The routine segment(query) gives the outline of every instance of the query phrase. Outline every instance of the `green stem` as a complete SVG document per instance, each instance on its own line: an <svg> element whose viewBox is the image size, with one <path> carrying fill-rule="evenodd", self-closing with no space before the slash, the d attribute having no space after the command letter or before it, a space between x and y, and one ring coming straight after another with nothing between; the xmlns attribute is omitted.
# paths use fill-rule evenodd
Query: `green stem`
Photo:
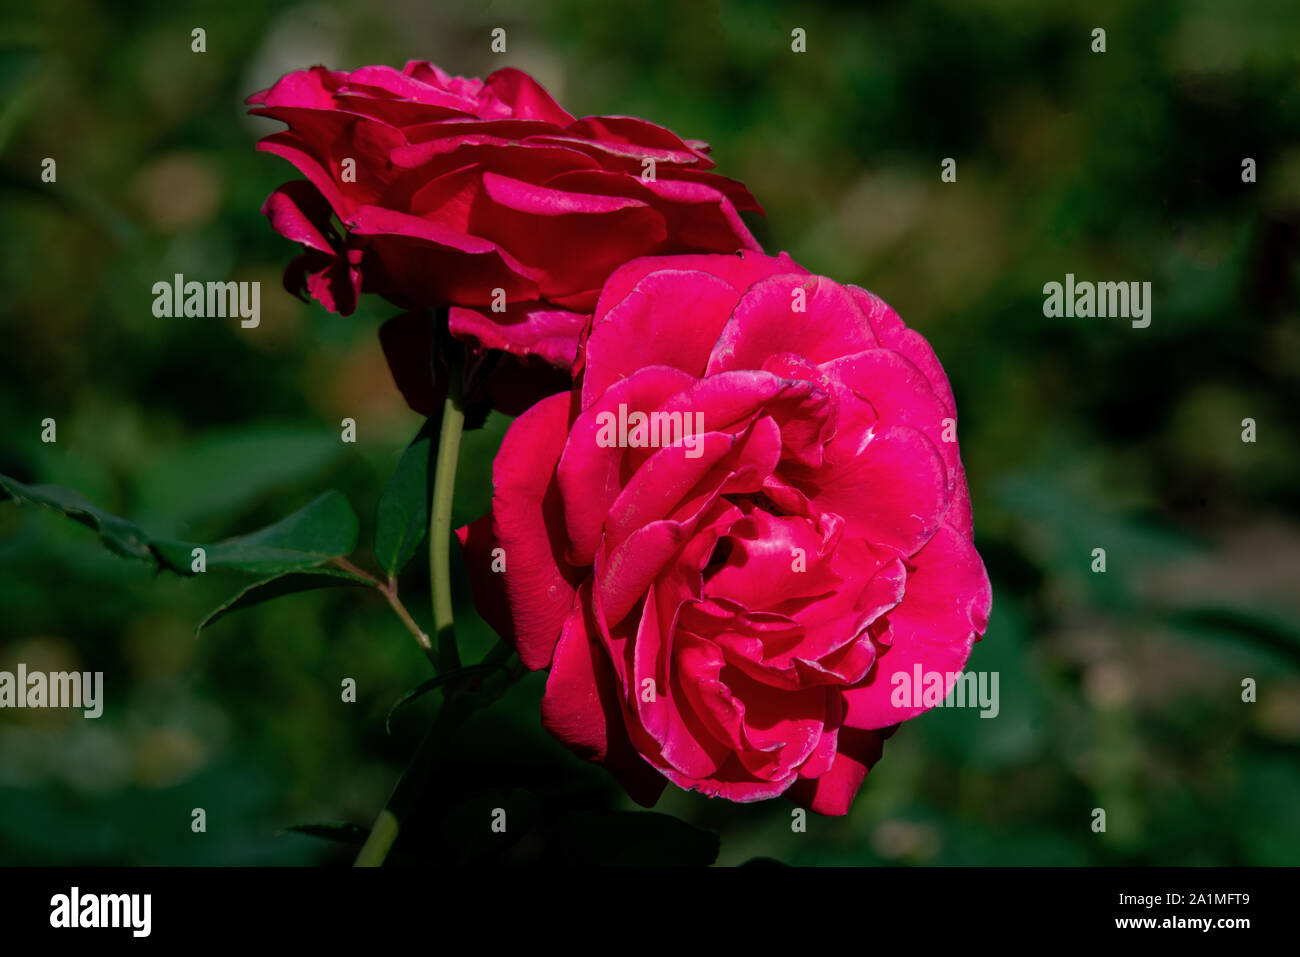
<svg viewBox="0 0 1300 957"><path fill-rule="evenodd" d="M415 638L419 646L437 669L437 657L432 642L415 621L398 596L396 576L390 576L386 584L343 557L337 557L330 560L332 565L366 580L383 595L398 618Z"/></svg>
<svg viewBox="0 0 1300 957"><path fill-rule="evenodd" d="M430 780L453 730L465 722L477 708L486 707L504 695L527 671L504 640L491 650L480 665L492 669L488 677L477 673L464 675L448 690L438 715L397 784L385 807L380 813L353 866L382 866L402 827Z"/></svg>
<svg viewBox="0 0 1300 957"><path fill-rule="evenodd" d="M355 867L375 867L382 866L399 834L402 826L426 787L445 744L447 731L460 725L474 709L474 702L466 695L449 692L435 720L376 820L354 863Z"/></svg>
<svg viewBox="0 0 1300 957"><path fill-rule="evenodd" d="M433 625L436 643L439 674L448 675L461 667L455 638L450 573L451 519L459 447L464 425L464 411L461 404L463 365L461 349L454 345L445 351L449 375L447 397L444 403L430 506L429 547ZM430 778L445 737L445 731L461 724L477 704L462 683L448 688L439 714L376 820L355 862L355 866L381 866L400 832L403 822Z"/></svg>
<svg viewBox="0 0 1300 957"><path fill-rule="evenodd" d="M378 867L382 865L400 830L400 823L394 812L386 805L375 821L365 842L354 862L354 867Z"/></svg>
<svg viewBox="0 0 1300 957"><path fill-rule="evenodd" d="M429 544L433 626L442 674L461 666L455 638L450 575L450 554L452 531L452 507L459 450L465 415L461 402L462 363L459 359L459 350L449 350L449 380L447 397L444 403L433 490L431 494Z"/></svg>

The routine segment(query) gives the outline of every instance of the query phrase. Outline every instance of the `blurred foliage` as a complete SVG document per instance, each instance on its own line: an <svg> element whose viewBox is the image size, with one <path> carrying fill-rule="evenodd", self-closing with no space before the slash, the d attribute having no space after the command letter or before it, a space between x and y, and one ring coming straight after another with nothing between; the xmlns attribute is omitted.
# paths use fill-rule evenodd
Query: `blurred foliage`
<svg viewBox="0 0 1300 957"><path fill-rule="evenodd" d="M243 98L292 68L433 60L454 73L481 75L506 64L532 71L571 112L637 114L712 143L720 172L745 180L767 210L752 226L768 250L786 249L809 269L876 290L933 343L955 386L980 548L994 581L994 617L969 667L1000 673L1001 714L939 708L894 735L849 816L791 831L790 804L730 805L670 789L657 808L694 826L666 835L658 818L638 820L630 858L679 840L687 858L725 863L858 864L1300 864L1300 604L1300 507L1294 411L1300 398L1300 6L1288 0L1051 4L1011 0L895 0L889 3L663 0L618 3L212 2L9 0L0 19L0 283L0 469L21 481L61 484L159 534L206 542L275 521L330 487L355 504L367 566L378 497L421 424L391 385L375 334L387 311L374 300L346 319L300 303L279 289L279 272L296 248L274 234L258 211L269 190L295 174L252 146L269 124L244 116ZM428 694L384 720L394 701L429 677L426 660L377 595L366 589L324 590L256 606L193 636L196 622L247 582L222 572L181 581L101 551L90 533L51 514L0 507L0 668L103 670L109 706L97 722L62 710L0 712L0 863L305 863L350 861L355 828L293 826L370 823L436 706ZM538 726L542 676L532 675L465 729L441 767L426 819L397 844L408 859L470 860L611 859L612 812L632 808L603 773L571 756ZM151 285L174 275L262 281L262 323L153 317ZM1153 324L1042 317L1042 286L1070 272L1082 279L1152 281ZM498 415L466 440L455 511L458 524L486 510L492 455L507 423ZM475 846L457 820L504 801L519 824L508 843ZM420 548L400 579L404 600L427 629L427 560ZM461 574L459 620L465 660L479 660L494 638L471 614ZM507 28L508 54L489 53L489 30ZM358 444L337 442L342 417L357 420ZM1241 703L1242 678L1259 681L1259 703ZM58 443L40 443L42 418L58 420ZM1090 573L1092 548L1107 548L1107 574ZM57 184L39 181L42 158L57 159ZM957 183L940 182L941 158L957 159ZM207 29L207 53L190 53L193 27ZM790 52L792 28L806 29L808 53ZM1258 183L1241 182L1242 157L1257 160ZM194 807L207 809L207 834L189 830ZM1242 418L1258 421L1258 442L1241 442ZM1107 52L1089 51L1096 26L1107 29ZM1107 833L1090 830L1095 807L1107 809ZM340 701L342 679L358 685L357 704Z"/></svg>

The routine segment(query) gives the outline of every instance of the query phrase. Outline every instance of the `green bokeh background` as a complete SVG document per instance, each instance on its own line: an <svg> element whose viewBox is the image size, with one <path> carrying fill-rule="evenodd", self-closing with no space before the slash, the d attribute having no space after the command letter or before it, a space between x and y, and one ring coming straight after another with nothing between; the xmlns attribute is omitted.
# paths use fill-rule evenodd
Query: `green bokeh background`
<svg viewBox="0 0 1300 957"><path fill-rule="evenodd" d="M1001 715L942 708L905 725L891 740L849 815L793 832L786 802L739 806L669 789L658 809L719 833L722 864L764 857L795 864L1300 864L1300 519L1295 412L1300 392L1300 10L1293 1L1061 4L1006 0L847 3L709 2L305 3L18 1L0 14L0 423L0 469L23 480L65 484L155 532L210 540L268 523L333 486L346 493L363 519L360 559L369 565L374 502L419 422L390 383L375 331L392 311L372 297L345 319L283 293L278 274L295 251L258 213L267 192L296 173L252 146L277 124L245 117L242 99L292 68L433 60L451 72L479 76L506 64L533 72L573 114L635 114L712 143L719 171L745 181L768 212L752 226L768 251L786 250L811 270L873 289L933 343L955 386L979 544L994 584L994 615L969 667L1000 673ZM427 662L378 597L351 590L309 592L231 616L196 641L194 623L245 582L236 576L163 577L102 551L88 531L49 514L0 505L0 668L103 670L107 710L96 722L72 712L0 711L0 864L288 864L350 861L348 848L282 829L321 820L369 825L433 711L433 695L383 723L390 704L429 675ZM572 757L539 728L542 675L532 675L466 729L428 801L435 860L527 860L530 837L505 850L463 838L473 807L504 801L539 828L567 809L631 807L603 773ZM150 286L174 275L262 281L262 324L154 318ZM1072 272L1081 279L1151 281L1152 324L1043 317L1041 286ZM469 521L487 508L491 457L508 422L496 414L465 446L455 517ZM427 625L427 568L420 557L403 576L403 597ZM494 638L473 618L461 589L464 655L478 658ZM357 445L338 441L344 415L358 420ZM489 31L507 28L508 53L489 52ZM42 418L58 420L58 443L40 443ZM1090 573L1092 548L1107 549L1108 572ZM57 184L39 182L45 156L57 159ZM939 181L942 158L957 159L957 183ZM358 681L358 703L340 702L344 677ZM807 30L807 54L791 53L792 28ZM207 53L190 52L192 28L207 30ZM1107 29L1107 52L1090 52L1092 28ZM1241 182L1242 158L1257 160L1258 183ZM1244 677L1258 681L1258 703L1241 702ZM207 810L207 833L190 831L194 807ZM1241 441L1244 417L1256 419L1258 442ZM1107 810L1106 833L1091 830L1093 808Z"/></svg>

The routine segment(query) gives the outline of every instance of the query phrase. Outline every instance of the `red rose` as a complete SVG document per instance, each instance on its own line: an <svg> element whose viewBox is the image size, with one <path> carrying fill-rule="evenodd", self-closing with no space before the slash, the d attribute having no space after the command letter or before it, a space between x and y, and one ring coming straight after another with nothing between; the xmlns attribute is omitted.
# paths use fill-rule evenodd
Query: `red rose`
<svg viewBox="0 0 1300 957"><path fill-rule="evenodd" d="M550 396L512 423L495 462L493 512L461 533L483 616L514 642L525 666L550 669L542 710L547 729L577 753L610 767L638 801L653 803L666 780L709 795L749 802L784 794L822 814L845 814L890 729L926 708L890 702L896 672L959 672L986 626L992 594L972 539L970 501L955 439L955 407L947 378L928 344L872 293L809 274L787 258L744 255L643 258L616 271L602 292L587 341L581 384L571 393Z"/></svg>
<svg viewBox="0 0 1300 957"><path fill-rule="evenodd" d="M632 117L571 117L529 76L515 69L500 69L485 80L449 76L431 63L412 61L402 71L379 65L341 73L320 67L288 74L269 89L250 97L254 113L285 121L289 129L264 137L258 147L287 159L307 177L274 191L264 209L276 230L307 248L286 270L285 284L296 295L305 290L332 310L350 313L361 291L374 291L402 307L450 307L450 331L472 345L540 358L567 372L575 359L577 342L605 280L612 271L636 256L685 252L730 252L758 247L736 210L762 211L741 184L709 172L708 145L680 139L665 128ZM342 235L331 227L331 212L345 225Z"/></svg>

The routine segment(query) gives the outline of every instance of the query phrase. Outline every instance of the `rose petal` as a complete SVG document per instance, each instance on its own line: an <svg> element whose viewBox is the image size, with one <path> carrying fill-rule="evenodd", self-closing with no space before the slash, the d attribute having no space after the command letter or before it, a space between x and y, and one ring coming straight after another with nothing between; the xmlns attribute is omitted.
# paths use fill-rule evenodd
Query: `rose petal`
<svg viewBox="0 0 1300 957"><path fill-rule="evenodd" d="M514 68L504 68L493 72L484 83L500 100L511 108L516 116L538 120L564 127L575 121L572 115L560 107L543 87L527 74Z"/></svg>
<svg viewBox="0 0 1300 957"><path fill-rule="evenodd" d="M620 715L612 670L598 639L590 615L590 596L584 585L577 595L556 648L541 707L543 725L564 744L581 756L610 770L636 802L646 807L654 806L667 781L645 761L632 745Z"/></svg>
<svg viewBox="0 0 1300 957"><path fill-rule="evenodd" d="M912 681L915 666L920 665L923 675L933 671L944 675L945 696L954 682L951 677L963 669L974 643L987 627L992 595L984 566L970 540L945 524L912 560L913 569L909 575L903 602L889 613L893 644L880 656L867 682L844 692L847 709L844 722L847 726L866 729L882 728L912 718L927 708L912 704L910 696L898 706L891 701L892 694L903 686L894 683L893 675L902 674Z"/></svg>
<svg viewBox="0 0 1300 957"><path fill-rule="evenodd" d="M802 778L789 790L789 796L798 804L823 815L838 816L847 814L853 799L866 777L869 770L882 756L885 735L874 731L863 731L844 726L838 733L838 750L829 771L816 778Z"/></svg>
<svg viewBox="0 0 1300 957"><path fill-rule="evenodd" d="M564 526L563 506L554 475L567 432L570 413L570 397L562 394L546 398L516 420L507 432L494 463L493 532L506 558L505 586L514 627L514 640L522 662L534 671L547 666L583 574L563 560Z"/></svg>
<svg viewBox="0 0 1300 957"><path fill-rule="evenodd" d="M876 341L866 317L845 288L823 277L787 275L767 278L754 284L741 299L722 332L711 356L707 372L761 368L765 360L775 353L790 351L783 343L797 343L800 355L812 363L820 363L872 347Z"/></svg>
<svg viewBox="0 0 1300 957"><path fill-rule="evenodd" d="M576 356L578 336L587 319L583 314L548 307L540 302L508 304L504 312L499 313L488 310L453 306L449 311L449 329L454 336L483 348L499 350L521 356L536 355L558 369L571 369Z"/></svg>

